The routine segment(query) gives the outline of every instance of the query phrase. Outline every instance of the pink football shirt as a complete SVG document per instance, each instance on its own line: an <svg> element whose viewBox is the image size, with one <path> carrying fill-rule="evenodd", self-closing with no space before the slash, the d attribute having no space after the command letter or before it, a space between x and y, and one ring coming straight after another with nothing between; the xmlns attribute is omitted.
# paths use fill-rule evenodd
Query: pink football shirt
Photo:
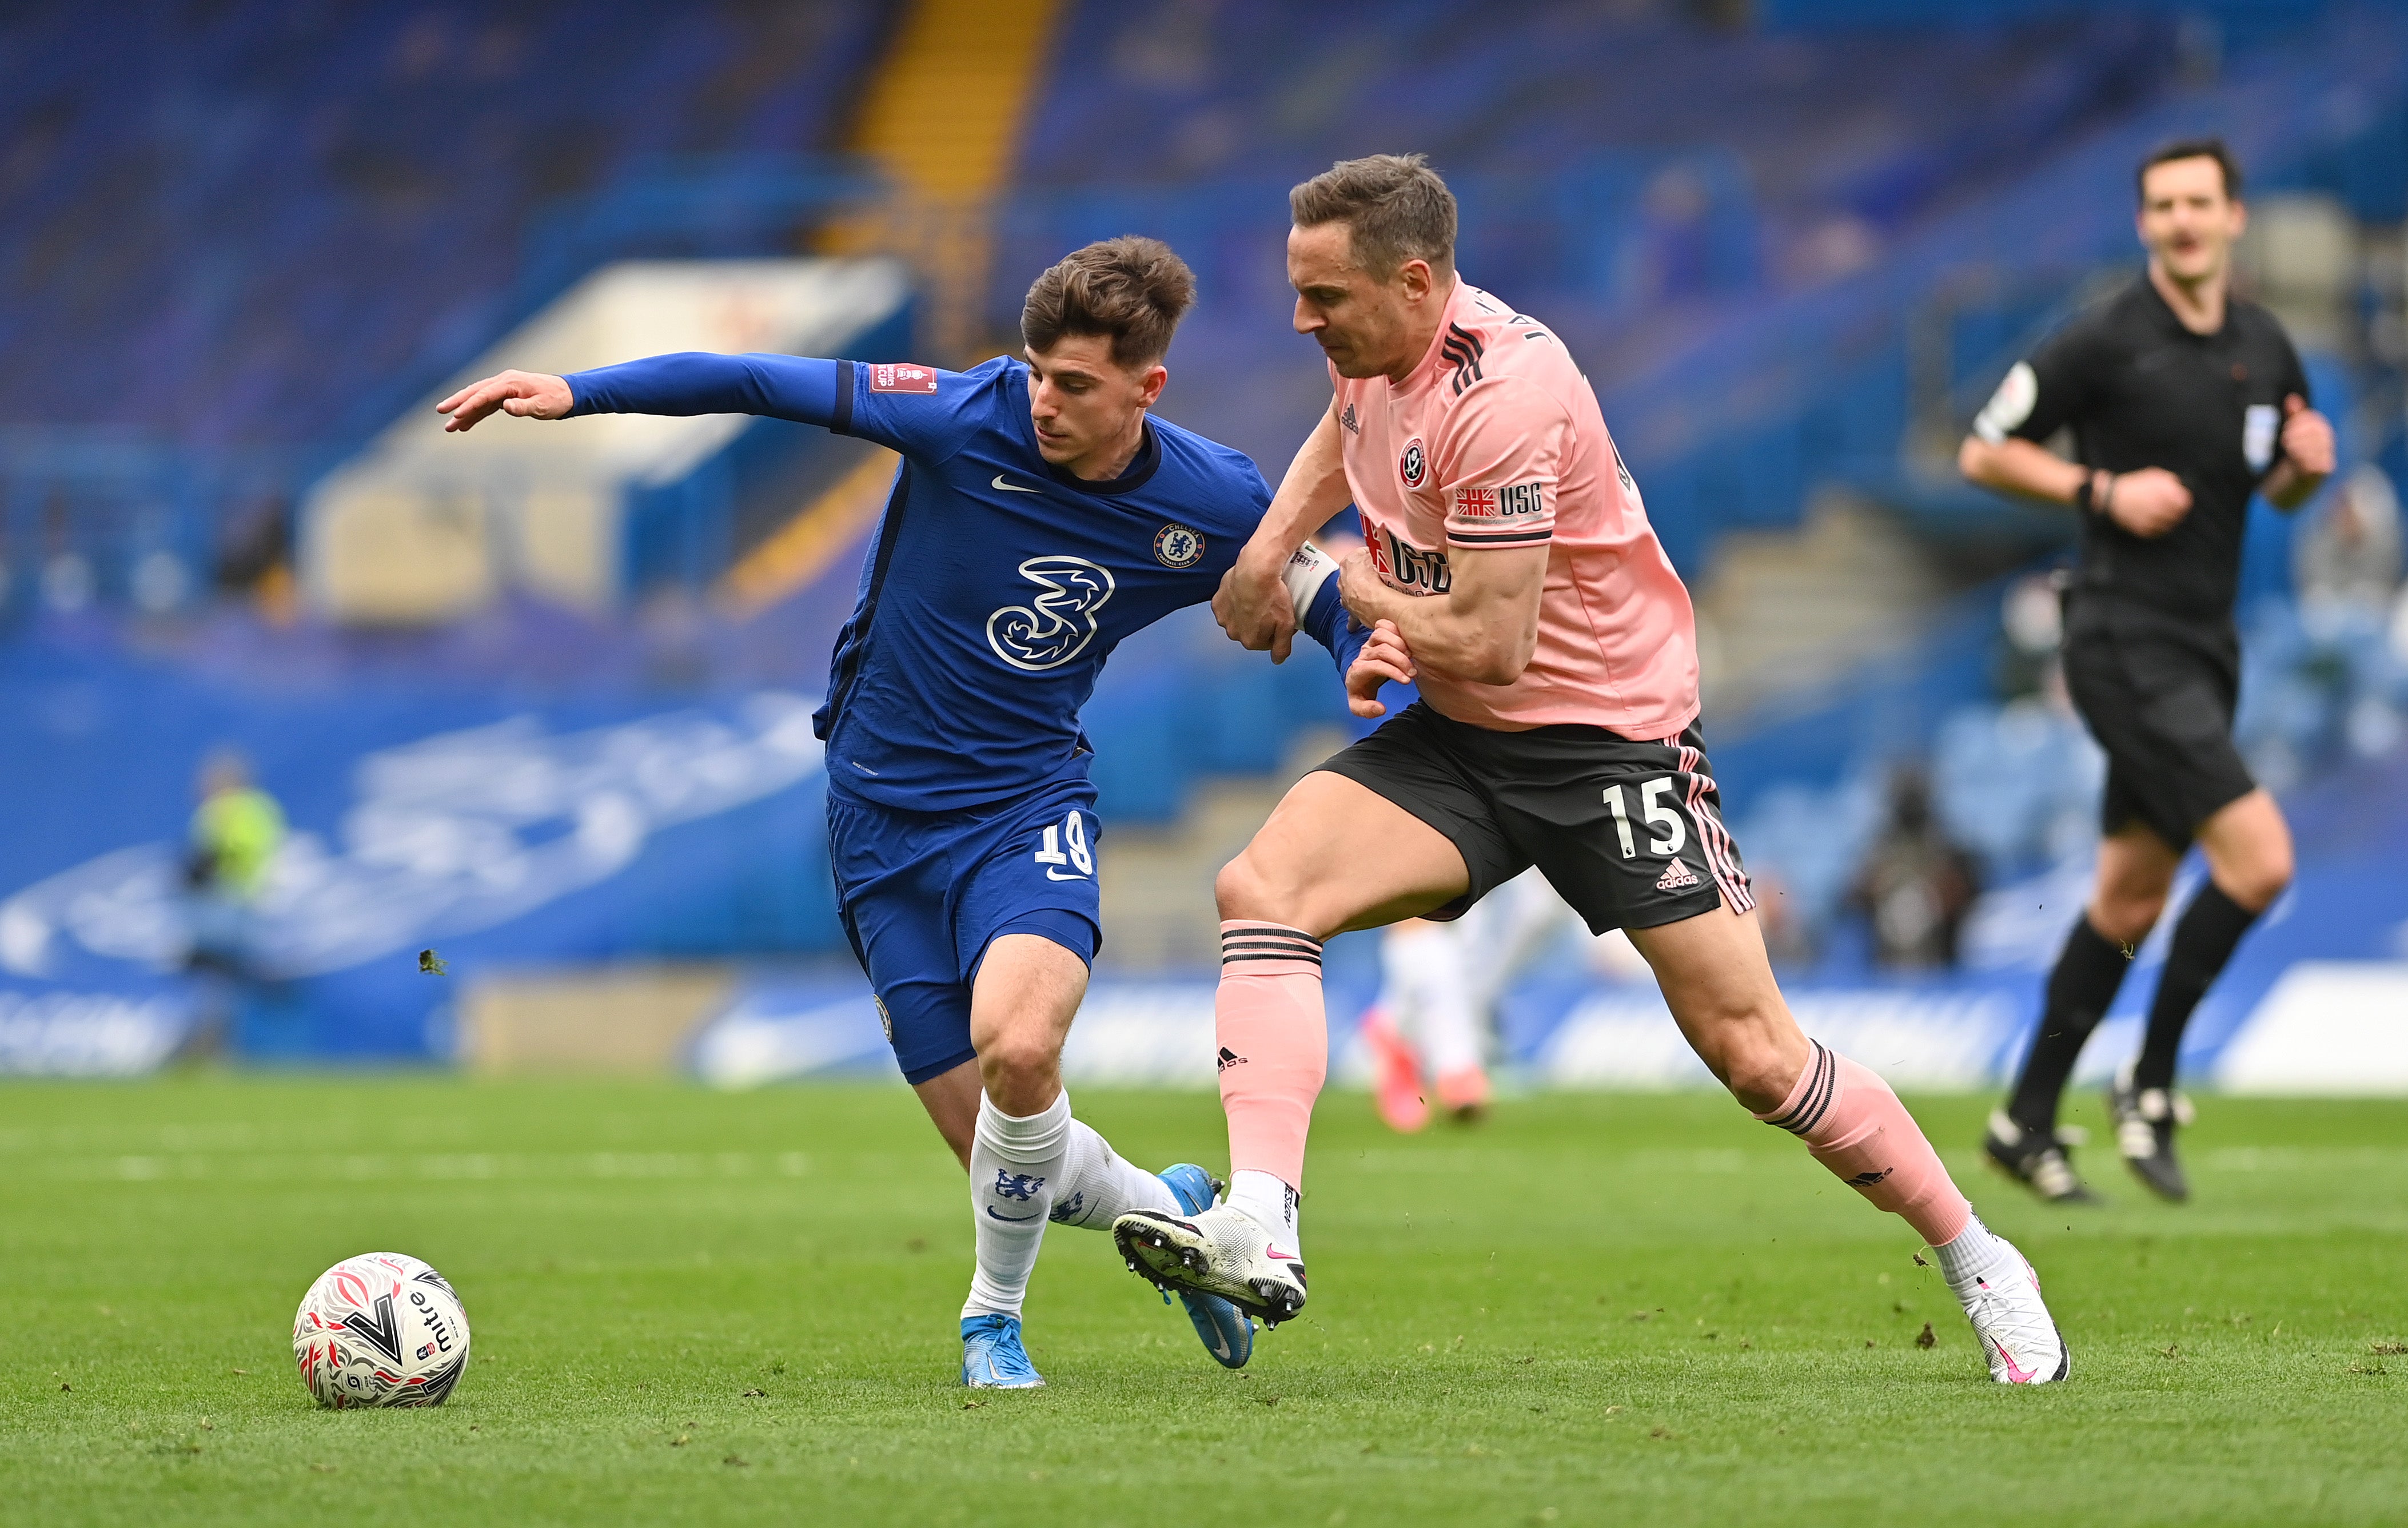
<svg viewBox="0 0 2408 1528"><path fill-rule="evenodd" d="M1551 330L1459 280L1429 352L1406 380L1335 378L1344 468L1378 573L1392 587L1413 596L1443 595L1450 587L1449 555L1545 542L1549 549L1535 657L1518 680L1501 686L1454 679L1423 663L1417 687L1435 710L1460 723L1510 730L1559 723L1590 724L1641 742L1678 735L1700 712L1692 602L1649 525L1637 485L1618 457L1587 380Z"/></svg>

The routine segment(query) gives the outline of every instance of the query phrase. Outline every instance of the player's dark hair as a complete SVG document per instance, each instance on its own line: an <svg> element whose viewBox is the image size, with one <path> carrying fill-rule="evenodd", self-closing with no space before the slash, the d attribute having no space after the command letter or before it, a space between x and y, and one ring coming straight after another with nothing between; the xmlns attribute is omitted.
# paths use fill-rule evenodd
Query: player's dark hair
<svg viewBox="0 0 2408 1528"><path fill-rule="evenodd" d="M2155 150L2142 164L2136 173L2136 190L2145 202L2145 179L2149 170L2162 164L2196 158L2213 159L2219 167L2224 193L2229 200L2240 201L2243 190L2243 172L2229 147L2219 137L2171 141Z"/></svg>
<svg viewBox="0 0 2408 1528"><path fill-rule="evenodd" d="M1140 236L1120 236L1074 251L1040 275L1026 294L1021 324L1023 339L1031 352L1047 352L1067 334L1110 337L1113 362L1125 368L1149 367L1164 358L1178 324L1196 301L1196 281L1188 266L1163 241Z"/></svg>
<svg viewBox="0 0 2408 1528"><path fill-rule="evenodd" d="M1344 161L1291 189L1291 218L1297 227L1312 227L1339 221L1348 224L1354 258L1363 268L1384 281L1410 259L1422 258L1438 275L1452 272L1457 224L1457 203L1440 177L1429 168L1425 154L1382 154Z"/></svg>

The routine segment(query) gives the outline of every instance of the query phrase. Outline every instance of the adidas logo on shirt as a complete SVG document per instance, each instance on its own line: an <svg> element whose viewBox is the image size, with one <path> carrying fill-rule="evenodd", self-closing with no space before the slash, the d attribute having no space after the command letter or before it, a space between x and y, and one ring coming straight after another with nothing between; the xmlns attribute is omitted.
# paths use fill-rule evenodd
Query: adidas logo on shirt
<svg viewBox="0 0 2408 1528"><path fill-rule="evenodd" d="M1681 860L1675 859L1669 862L1664 872L1654 885L1656 890L1669 892L1692 887L1700 884L1699 880Z"/></svg>

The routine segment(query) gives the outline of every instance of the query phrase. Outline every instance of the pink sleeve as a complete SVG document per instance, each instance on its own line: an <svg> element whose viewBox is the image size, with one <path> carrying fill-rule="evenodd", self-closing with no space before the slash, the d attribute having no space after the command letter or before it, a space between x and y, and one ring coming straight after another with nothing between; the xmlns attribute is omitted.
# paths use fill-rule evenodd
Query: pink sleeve
<svg viewBox="0 0 2408 1528"><path fill-rule="evenodd" d="M1540 386L1521 377L1498 377L1475 384L1451 411L1435 457L1439 481L1447 493L1446 533L1451 546L1469 549L1544 543L1553 538L1558 478L1570 447L1570 424L1565 410Z"/></svg>

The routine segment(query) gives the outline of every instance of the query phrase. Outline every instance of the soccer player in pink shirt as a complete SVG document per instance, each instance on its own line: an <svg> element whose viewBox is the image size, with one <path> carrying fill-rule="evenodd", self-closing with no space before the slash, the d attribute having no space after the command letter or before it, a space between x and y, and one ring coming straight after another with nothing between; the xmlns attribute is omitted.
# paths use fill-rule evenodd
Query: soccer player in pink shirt
<svg viewBox="0 0 2408 1528"><path fill-rule="evenodd" d="M1693 612L1579 368L1547 326L1455 274L1455 198L1419 155L1346 161L1294 189L1288 258L1297 327L1326 353L1335 393L1214 604L1232 638L1283 656L1294 628L1283 571L1309 532L1353 501L1369 542L1341 567L1341 598L1373 633L1347 677L1356 714L1380 716L1383 682L1416 682L1423 699L1297 783L1216 885L1225 949L1216 1005L1220 1076L1234 1172L1226 1204L1194 1215L1135 1211L1114 1224L1123 1254L1156 1283L1220 1295L1270 1323L1295 1317L1307 1298L1297 1214L1309 1121L1327 1064L1319 954L1327 936L1414 916L1449 919L1534 863L1595 931L1622 927L1653 967L1673 1016L1705 1064L1756 1117L1798 1134L1816 1160L1933 1247L2000 1382L2062 1380L2069 1356L2027 1261L1977 1218L1917 1125L1880 1076L1803 1035L1777 988L1701 740Z"/></svg>

